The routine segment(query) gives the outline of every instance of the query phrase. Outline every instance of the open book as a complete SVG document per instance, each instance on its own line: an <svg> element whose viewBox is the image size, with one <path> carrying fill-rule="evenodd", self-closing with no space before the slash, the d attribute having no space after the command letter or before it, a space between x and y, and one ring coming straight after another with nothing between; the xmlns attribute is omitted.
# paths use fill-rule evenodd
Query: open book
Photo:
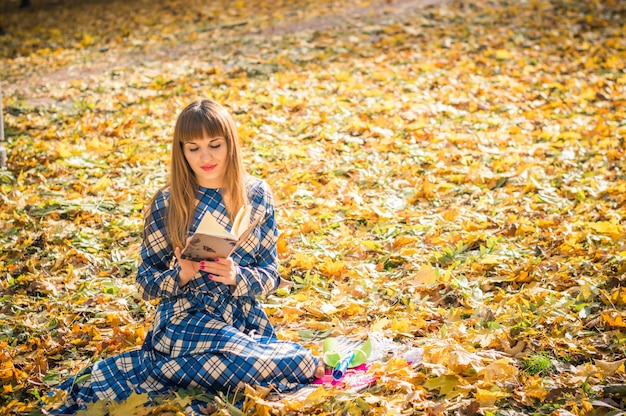
<svg viewBox="0 0 626 416"><path fill-rule="evenodd" d="M196 231L188 241L186 246L181 253L182 258L194 261L213 260L216 258L226 258L246 239L259 222L262 216L259 216L254 222L250 223L250 218L252 209L251 205L244 205L235 216L231 232L222 227L210 213L205 213Z"/></svg>

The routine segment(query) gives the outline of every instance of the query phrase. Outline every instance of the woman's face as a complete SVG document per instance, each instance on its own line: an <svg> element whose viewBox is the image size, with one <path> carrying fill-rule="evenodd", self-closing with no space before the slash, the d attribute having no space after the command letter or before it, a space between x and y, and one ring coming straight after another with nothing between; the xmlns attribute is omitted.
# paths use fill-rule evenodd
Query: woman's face
<svg viewBox="0 0 626 416"><path fill-rule="evenodd" d="M183 148L184 155L189 165L196 176L199 185L208 188L220 188L224 186L223 182L227 166L227 155L228 151L225 137L211 137L205 136L201 139L196 139L184 143Z"/></svg>

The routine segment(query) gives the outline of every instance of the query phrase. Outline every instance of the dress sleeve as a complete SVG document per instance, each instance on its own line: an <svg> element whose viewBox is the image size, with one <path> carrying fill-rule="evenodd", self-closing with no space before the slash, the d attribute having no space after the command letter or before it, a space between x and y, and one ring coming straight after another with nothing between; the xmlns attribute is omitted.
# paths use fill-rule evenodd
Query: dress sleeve
<svg viewBox="0 0 626 416"><path fill-rule="evenodd" d="M166 235L165 220L167 212L167 198L164 191L161 191L154 201L144 223L144 237L140 251L140 263L136 278L142 298L146 300L171 297L180 293L179 277L180 267L170 268L170 263L174 255L173 249L167 239Z"/></svg>
<svg viewBox="0 0 626 416"><path fill-rule="evenodd" d="M252 203L257 205L257 212L264 212L263 217L259 224L259 243L254 256L255 262L246 266L237 266L237 281L231 293L234 297L247 296L251 297L264 296L277 289L280 278L278 271L277 250L276 245L278 234L275 218L273 198L269 187L262 181L260 186L253 190Z"/></svg>

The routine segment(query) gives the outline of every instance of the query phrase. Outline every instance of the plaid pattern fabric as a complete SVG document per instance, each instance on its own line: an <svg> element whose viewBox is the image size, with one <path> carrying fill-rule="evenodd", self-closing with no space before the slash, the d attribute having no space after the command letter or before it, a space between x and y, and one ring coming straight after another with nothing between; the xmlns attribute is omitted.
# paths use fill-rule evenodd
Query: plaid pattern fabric
<svg viewBox="0 0 626 416"><path fill-rule="evenodd" d="M165 236L165 219L168 203L168 191L164 191L156 199L146 220L146 237L141 247L141 263L138 269L137 280L141 294L146 299L161 298L155 317L141 349L126 352L100 361L76 376L64 382L59 388L69 391L68 403L56 413L64 413L84 407L87 403L102 399L123 400L133 393L162 392L177 388L203 388L209 391L232 391L246 384L273 386L282 391L293 389L311 380L317 361L307 349L295 343L278 341L273 328L256 297L274 291L278 284L276 241L277 236L272 197L267 185L259 179L251 179L246 186L253 208L252 217L263 216L257 228L232 255L238 266L236 286L227 286L213 281L202 271L182 289L178 283L179 265L169 268L174 254ZM219 190L200 188L197 197L196 213L190 230L190 236L199 224L203 214L213 215L227 230L231 228ZM91 373L89 380L78 381L81 375Z"/></svg>

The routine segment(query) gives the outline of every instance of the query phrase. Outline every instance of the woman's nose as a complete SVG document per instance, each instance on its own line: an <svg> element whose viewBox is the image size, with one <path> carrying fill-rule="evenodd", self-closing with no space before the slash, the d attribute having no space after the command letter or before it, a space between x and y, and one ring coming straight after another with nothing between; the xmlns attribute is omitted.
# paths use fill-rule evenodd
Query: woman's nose
<svg viewBox="0 0 626 416"><path fill-rule="evenodd" d="M204 149L202 152L202 160L204 161L208 161L212 159L212 152L209 150L211 149Z"/></svg>

